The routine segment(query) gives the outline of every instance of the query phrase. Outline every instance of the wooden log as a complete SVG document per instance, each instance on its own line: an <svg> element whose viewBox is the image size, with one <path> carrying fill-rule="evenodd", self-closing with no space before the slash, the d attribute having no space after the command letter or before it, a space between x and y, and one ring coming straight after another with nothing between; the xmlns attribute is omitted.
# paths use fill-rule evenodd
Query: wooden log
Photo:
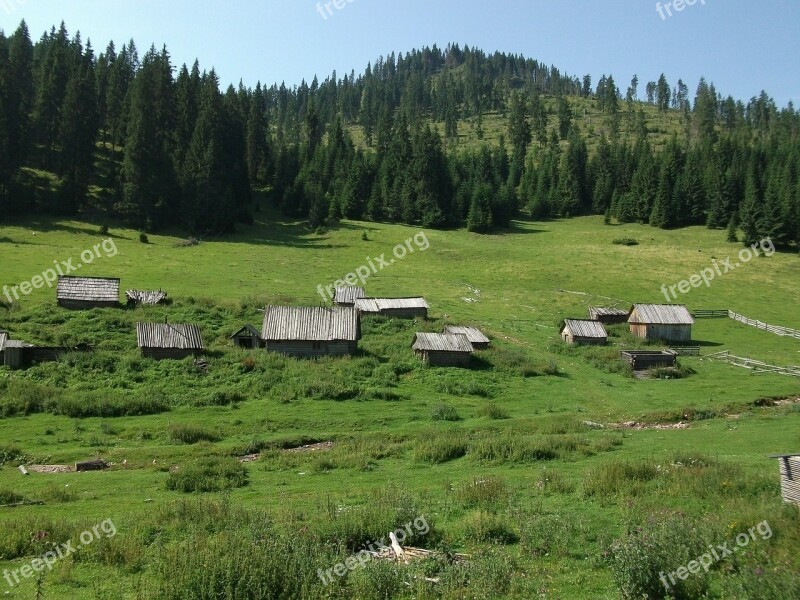
<svg viewBox="0 0 800 600"><path fill-rule="evenodd" d="M21 464L18 468L23 475L29 475L29 474L26 468L22 465Z"/></svg>

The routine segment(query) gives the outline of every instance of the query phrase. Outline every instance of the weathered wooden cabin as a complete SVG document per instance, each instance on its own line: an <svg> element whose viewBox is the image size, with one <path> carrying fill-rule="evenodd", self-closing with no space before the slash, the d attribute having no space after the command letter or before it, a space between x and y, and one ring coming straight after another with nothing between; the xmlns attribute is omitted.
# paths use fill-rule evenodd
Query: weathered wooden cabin
<svg viewBox="0 0 800 600"><path fill-rule="evenodd" d="M353 307L340 306L320 307L268 306L265 311L261 336L268 352L277 352L293 356L312 357L329 355L338 356L356 353L361 334L359 312Z"/></svg>
<svg viewBox="0 0 800 600"><path fill-rule="evenodd" d="M565 319L560 329L560 335L563 341L572 345L603 345L607 344L608 338L608 334L603 324L599 321L589 320Z"/></svg>
<svg viewBox="0 0 800 600"><path fill-rule="evenodd" d="M100 278L63 276L58 278L57 289L57 302L59 306L70 309L84 309L109 307L114 308L119 306L120 279L116 278Z"/></svg>
<svg viewBox="0 0 800 600"><path fill-rule="evenodd" d="M355 300L355 307L361 314L370 315L379 315L403 318L420 318L427 319L429 306L423 297L409 297L407 298L363 298Z"/></svg>
<svg viewBox="0 0 800 600"><path fill-rule="evenodd" d="M167 301L167 293L160 290L155 291L151 290L127 290L126 292L127 306L152 306L164 303Z"/></svg>
<svg viewBox="0 0 800 600"><path fill-rule="evenodd" d="M334 304L344 306L354 306L356 299L365 298L366 296L365 290L363 287L353 286L340 286L335 288L333 302Z"/></svg>
<svg viewBox="0 0 800 600"><path fill-rule="evenodd" d="M785 455L774 455L769 458L778 458L781 483L781 491L784 502L797 504L800 505L800 454L789 454Z"/></svg>
<svg viewBox="0 0 800 600"><path fill-rule="evenodd" d="M627 350L620 353L621 358L630 364L634 371L640 371L656 367L675 367L677 363L677 353L670 351L636 350Z"/></svg>
<svg viewBox="0 0 800 600"><path fill-rule="evenodd" d="M429 333L416 333L411 347L419 357L427 364L434 366L449 366L466 367L470 365L473 347L465 334Z"/></svg>
<svg viewBox="0 0 800 600"><path fill-rule="evenodd" d="M684 305L634 304L629 314L628 319L631 333L648 341L687 342L691 341L692 333L693 317Z"/></svg>
<svg viewBox="0 0 800 600"><path fill-rule="evenodd" d="M463 326L445 326L442 333L449 334L461 334L465 335L475 350L483 350L488 348L490 344L490 339L481 331L475 327Z"/></svg>
<svg viewBox="0 0 800 600"><path fill-rule="evenodd" d="M617 324L626 323L628 319L630 311L612 307L589 307L589 319L592 320L598 321L604 324Z"/></svg>
<svg viewBox="0 0 800 600"><path fill-rule="evenodd" d="M236 347L246 349L254 349L263 347L263 341L260 333L256 328L251 325L247 324L231 336L232 341Z"/></svg>
<svg viewBox="0 0 800 600"><path fill-rule="evenodd" d="M196 356L202 353L204 349L199 326L190 324L151 323L141 323L137 324L137 342L144 358L152 358L156 360L167 359L182 359L189 356Z"/></svg>

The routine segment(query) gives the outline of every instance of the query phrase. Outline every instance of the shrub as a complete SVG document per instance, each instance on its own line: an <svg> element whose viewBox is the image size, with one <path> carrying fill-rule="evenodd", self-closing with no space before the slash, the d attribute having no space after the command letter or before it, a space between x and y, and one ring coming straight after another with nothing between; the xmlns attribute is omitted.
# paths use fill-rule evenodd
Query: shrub
<svg viewBox="0 0 800 600"><path fill-rule="evenodd" d="M439 403L434 408L432 412L432 419L438 421L450 421L452 422L462 420L456 409L452 406L445 403Z"/></svg>
<svg viewBox="0 0 800 600"><path fill-rule="evenodd" d="M215 442L219 441L220 437L216 434L207 429L200 426L185 424L172 424L168 428L169 438L174 442L189 444L195 444L202 441Z"/></svg>
<svg viewBox="0 0 800 600"><path fill-rule="evenodd" d="M4 466L7 463L11 463L16 462L24 458L22 451L17 446L11 445L0 445L0 467Z"/></svg>
<svg viewBox="0 0 800 600"><path fill-rule="evenodd" d="M101 235L108 235L109 231L109 227L107 224L103 224L100 228L99 230Z"/></svg>
<svg viewBox="0 0 800 600"><path fill-rule="evenodd" d="M139 235L139 239L140 243L144 244L148 244L149 243L149 239L146 233L144 232L140 232Z"/></svg>
<svg viewBox="0 0 800 600"><path fill-rule="evenodd" d="M519 538L504 518L498 515L479 510L471 513L464 519L463 529L465 540L479 544L484 543L512 544L517 542Z"/></svg>
<svg viewBox="0 0 800 600"><path fill-rule="evenodd" d="M77 418L99 417L106 418L112 417L141 416L157 414L169 411L170 408L164 396L159 392L153 392L146 396L123 397L119 395L109 396L100 392L91 392L83 394L53 398L47 404L47 409L54 414Z"/></svg>
<svg viewBox="0 0 800 600"><path fill-rule="evenodd" d="M618 238L613 240L612 243L616 245L635 246L639 244L639 243L636 239L627 237Z"/></svg>
<svg viewBox="0 0 800 600"><path fill-rule="evenodd" d="M687 565L708 550L709 541L717 538L703 523L690 521L685 515L661 514L649 516L644 523L629 528L626 534L612 545L608 551L607 557L611 571L622 597L626 599L657 598L691 599L704 597L709 588L709 575L702 570L693 574L685 580L675 577L674 585L668 578L670 589L666 590L661 578L662 574L672 569Z"/></svg>
<svg viewBox="0 0 800 600"><path fill-rule="evenodd" d="M478 411L478 416L487 417L494 420L503 420L511 418L508 412L505 408L501 407L495 403L489 403L491 404L486 404L480 407Z"/></svg>
<svg viewBox="0 0 800 600"><path fill-rule="evenodd" d="M641 486L654 479L658 476L657 466L651 463L622 461L613 461L601 465L586 474L583 481L583 494L588 497L593 496L610 496L622 493L629 495L634 495L640 490Z"/></svg>
<svg viewBox="0 0 800 600"><path fill-rule="evenodd" d="M509 495L508 487L502 479L492 476L477 478L463 483L455 489L455 493L460 502L466 506L471 507L482 505L491 505L506 500Z"/></svg>
<svg viewBox="0 0 800 600"><path fill-rule="evenodd" d="M24 502L26 500L25 497L8 490L0 490L0 506L15 504Z"/></svg>
<svg viewBox="0 0 800 600"><path fill-rule="evenodd" d="M505 434L504 435L481 439L473 443L468 450L470 455L475 461L499 464L503 463L526 462L552 460L558 458L558 452L554 447L551 442L545 439L534 439L517 435Z"/></svg>
<svg viewBox="0 0 800 600"><path fill-rule="evenodd" d="M187 464L170 473L166 483L166 489L185 493L198 492L216 492L246 486L248 482L248 475L245 467L237 460L233 458L206 457Z"/></svg>
<svg viewBox="0 0 800 600"><path fill-rule="evenodd" d="M447 433L438 433L424 436L415 444L414 459L417 461L437 464L463 457L467 453L468 445L466 436L459 432L451 432Z"/></svg>

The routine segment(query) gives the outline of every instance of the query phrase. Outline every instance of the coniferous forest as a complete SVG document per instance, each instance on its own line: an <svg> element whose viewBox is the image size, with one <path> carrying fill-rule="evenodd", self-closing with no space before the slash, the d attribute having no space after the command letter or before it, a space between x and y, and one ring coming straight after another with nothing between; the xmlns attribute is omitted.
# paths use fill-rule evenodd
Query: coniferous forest
<svg viewBox="0 0 800 600"><path fill-rule="evenodd" d="M290 88L284 85L230 86L222 92L216 71L173 65L166 47L139 53L133 40L119 47L112 42L99 54L77 33L71 36L63 23L33 42L24 21L12 35L0 35L0 219L43 212L103 214L150 232L175 226L203 236L233 231L237 222L250 223L259 207L252 190L263 192L283 213L318 227L346 218L492 231L522 216L537 219L595 214L620 222L641 222L664 228L701 224L727 230L731 239L741 230L745 244L770 236L776 245L796 248L800 240L800 115L791 104L781 109L764 91L746 102L718 94L713 85L701 79L693 96L683 80L671 85L663 75L639 88L638 76L620 88L612 76L575 78L531 59L455 45L426 48L378 59L359 74L336 75ZM461 125L468 121L482 139L483 119L490 114L502 115L504 126L499 142L468 147L455 143ZM662 143L654 144L645 112L667 114L681 126ZM601 133L590 145L580 125L587 100L603 117L592 126Z"/></svg>

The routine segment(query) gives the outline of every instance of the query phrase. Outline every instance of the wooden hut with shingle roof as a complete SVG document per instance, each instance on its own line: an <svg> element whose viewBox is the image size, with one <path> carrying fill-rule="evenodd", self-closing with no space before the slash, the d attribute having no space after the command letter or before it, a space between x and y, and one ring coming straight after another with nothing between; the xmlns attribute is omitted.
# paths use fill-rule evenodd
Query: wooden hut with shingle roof
<svg viewBox="0 0 800 600"><path fill-rule="evenodd" d="M141 323L137 324L137 343L144 357L158 360L165 359L180 359L201 354L204 349L199 326L191 324L152 323Z"/></svg>
<svg viewBox="0 0 800 600"><path fill-rule="evenodd" d="M363 287L353 286L339 286L335 288L333 300L333 304L344 306L354 306L356 298L357 299L366 297L365 289Z"/></svg>
<svg viewBox="0 0 800 600"><path fill-rule="evenodd" d="M86 309L108 307L115 308L119 306L120 279L116 278L104 278L82 277L63 276L58 278L57 289L57 302L59 306L70 309Z"/></svg>
<svg viewBox="0 0 800 600"><path fill-rule="evenodd" d="M565 319L562 324L560 330L560 334L563 341L569 344L576 345L606 345L608 338L608 334L603 324L599 321L589 320Z"/></svg>
<svg viewBox="0 0 800 600"><path fill-rule="evenodd" d="M268 351L295 356L312 357L329 355L338 356L356 353L361 333L359 312L353 307L340 306L320 307L268 306L265 312L261 336Z"/></svg>
<svg viewBox="0 0 800 600"><path fill-rule="evenodd" d="M779 460L779 469L781 481L781 488L783 500L788 503L796 504L800 506L800 454L786 454L784 455L773 455L769 458L774 458Z"/></svg>
<svg viewBox="0 0 800 600"><path fill-rule="evenodd" d="M407 298L364 298L356 299L354 304L360 313L368 315L379 315L406 318L420 318L427 319L427 314L430 307L423 297L409 297Z"/></svg>
<svg viewBox="0 0 800 600"><path fill-rule="evenodd" d="M453 366L468 367L470 364L473 347L465 334L433 333L423 333L417 332L412 343L412 348L419 357L426 363L432 366Z"/></svg>
<svg viewBox="0 0 800 600"><path fill-rule="evenodd" d="M649 341L684 342L690 342L692 336L691 332L694 319L685 305L643 304L634 304L629 314L628 321L631 333Z"/></svg>
<svg viewBox="0 0 800 600"><path fill-rule="evenodd" d="M467 336L467 338L475 350L480 350L487 349L490 344L490 339L481 331L478 328L466 326L451 326L444 326L443 333L448 334L462 334Z"/></svg>

